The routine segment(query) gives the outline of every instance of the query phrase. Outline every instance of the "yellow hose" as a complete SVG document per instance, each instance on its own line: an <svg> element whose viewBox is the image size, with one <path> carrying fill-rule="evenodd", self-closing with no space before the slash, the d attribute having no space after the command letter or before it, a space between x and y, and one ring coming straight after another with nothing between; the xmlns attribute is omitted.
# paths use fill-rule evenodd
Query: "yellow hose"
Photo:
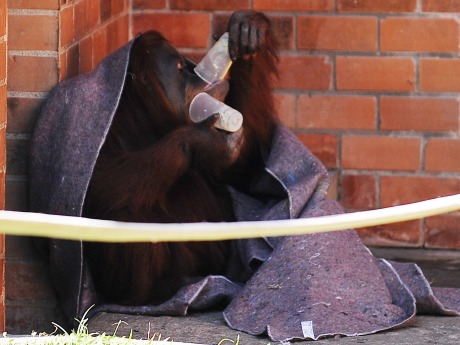
<svg viewBox="0 0 460 345"><path fill-rule="evenodd" d="M288 220L225 223L173 223L169 224L151 223L135 223L99 220L85 218L10 211L0 211L0 233L11 235L35 236L62 239L107 242L136 242L221 240L306 234L341 230L345 229L366 227L423 218L439 214L460 210L460 194L408 204L375 210L311 218L307 218Z"/></svg>

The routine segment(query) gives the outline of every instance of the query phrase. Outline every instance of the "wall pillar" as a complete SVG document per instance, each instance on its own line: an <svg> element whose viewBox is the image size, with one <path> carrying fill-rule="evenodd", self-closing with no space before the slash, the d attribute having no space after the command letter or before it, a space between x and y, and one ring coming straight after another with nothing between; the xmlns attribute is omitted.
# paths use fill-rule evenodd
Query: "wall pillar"
<svg viewBox="0 0 460 345"><path fill-rule="evenodd" d="M28 211L28 159L31 135L40 109L50 90L60 81L92 70L101 59L129 40L129 0L8 0L8 12L6 10L5 0L1 0L0 14L6 27L6 12L8 16L9 35L8 40L8 79L7 92L1 67L6 64L0 64L0 140L5 141L5 98L7 97L8 126L6 132L7 151L6 198L6 209L18 211ZM55 329L51 322L61 323L60 310L54 290L49 281L47 264L37 255L28 237L6 236L6 277L5 281L6 301L6 332L17 334L28 334L33 330L51 332ZM2 186L5 179L5 168L4 155L0 154L0 182ZM6 48L2 48L1 18L0 20L0 53L5 61ZM0 143L0 150L5 150L5 145Z"/></svg>
<svg viewBox="0 0 460 345"><path fill-rule="evenodd" d="M7 7L6 2L2 1L0 4L0 209L4 209L5 205L5 185L6 163L6 115L7 111L6 100L7 94L6 90L7 76L7 66L7 23L6 19ZM5 248L5 236L0 233L0 332L5 331L5 286L4 282Z"/></svg>

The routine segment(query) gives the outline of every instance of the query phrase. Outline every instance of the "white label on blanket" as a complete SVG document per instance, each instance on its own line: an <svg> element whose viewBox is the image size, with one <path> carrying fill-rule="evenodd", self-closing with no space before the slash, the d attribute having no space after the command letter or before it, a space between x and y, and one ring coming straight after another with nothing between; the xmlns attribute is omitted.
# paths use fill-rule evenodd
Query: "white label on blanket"
<svg viewBox="0 0 460 345"><path fill-rule="evenodd" d="M309 337L307 338L315 339L315 337L313 329L313 322L311 321L302 321L301 324L303 336L306 338Z"/></svg>

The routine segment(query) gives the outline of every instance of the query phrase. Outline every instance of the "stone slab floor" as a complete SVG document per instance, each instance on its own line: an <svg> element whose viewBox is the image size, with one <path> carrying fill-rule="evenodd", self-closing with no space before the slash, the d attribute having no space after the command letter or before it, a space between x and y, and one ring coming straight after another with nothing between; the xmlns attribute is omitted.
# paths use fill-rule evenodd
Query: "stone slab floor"
<svg viewBox="0 0 460 345"><path fill-rule="evenodd" d="M113 334L116 328L118 336L129 336L131 331L134 338L139 339L150 339L156 334L161 334L162 339L169 338L178 342L188 342L208 345L217 344L224 338L230 339L235 342L239 334L240 340L240 345L275 345L266 337L256 337L232 330L226 325L220 312L195 313L185 317L153 317L103 313L92 319L89 324L90 331ZM460 317L417 316L416 322L413 326L366 336L334 338L319 340L313 344L343 345L356 344L382 345L393 344L405 345L416 344L460 344ZM425 274L433 286L460 287L460 251L444 251L413 249L399 249L371 248L375 256L398 261L415 262L420 265ZM232 344L232 342L226 341L222 345ZM308 342L304 341L292 344L304 344Z"/></svg>

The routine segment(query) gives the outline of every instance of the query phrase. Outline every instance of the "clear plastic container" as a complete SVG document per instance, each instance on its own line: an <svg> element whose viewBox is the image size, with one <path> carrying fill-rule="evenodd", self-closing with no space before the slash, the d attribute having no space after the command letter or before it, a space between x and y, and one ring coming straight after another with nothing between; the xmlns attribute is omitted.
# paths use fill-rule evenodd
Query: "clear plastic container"
<svg viewBox="0 0 460 345"><path fill-rule="evenodd" d="M242 125L243 121L243 117L241 113L216 99L204 92L202 92L195 96L190 105L189 112L191 120L196 123L203 121L213 114L220 114L219 118L214 126L217 128L230 132L236 132Z"/></svg>
<svg viewBox="0 0 460 345"><path fill-rule="evenodd" d="M229 36L227 31L220 38L196 66L194 70L197 75L205 81L210 84L223 79L226 75L232 64L232 61L229 55L228 44L228 40Z"/></svg>

